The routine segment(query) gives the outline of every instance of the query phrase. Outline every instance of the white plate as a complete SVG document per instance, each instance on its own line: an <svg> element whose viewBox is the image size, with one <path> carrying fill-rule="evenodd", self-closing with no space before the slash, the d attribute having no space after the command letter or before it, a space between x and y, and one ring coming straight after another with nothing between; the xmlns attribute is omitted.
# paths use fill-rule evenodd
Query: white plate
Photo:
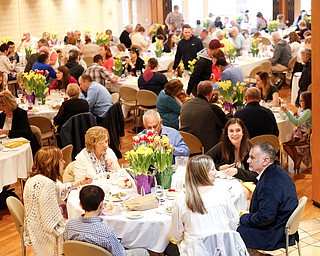
<svg viewBox="0 0 320 256"><path fill-rule="evenodd" d="M114 203L115 202L119 202L127 200L130 196L130 195L124 192L119 192L124 194L124 196L120 197L120 198L113 195L112 198Z"/></svg>
<svg viewBox="0 0 320 256"><path fill-rule="evenodd" d="M5 138L6 138L7 135L5 134L1 134L0 137L0 139Z"/></svg>
<svg viewBox="0 0 320 256"><path fill-rule="evenodd" d="M127 212L125 216L130 219L139 219L143 217L143 213L141 212L140 211L140 215L133 215L133 212Z"/></svg>

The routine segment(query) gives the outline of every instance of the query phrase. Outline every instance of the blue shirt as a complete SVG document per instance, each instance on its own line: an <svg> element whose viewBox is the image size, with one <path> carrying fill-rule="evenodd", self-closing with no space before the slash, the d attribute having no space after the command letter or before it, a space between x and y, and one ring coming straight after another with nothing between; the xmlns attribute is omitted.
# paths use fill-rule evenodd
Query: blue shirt
<svg viewBox="0 0 320 256"><path fill-rule="evenodd" d="M89 107L90 112L94 115L102 118L105 117L105 116L107 112L113 104L113 102L111 96L109 92L105 87L98 83L94 82L92 82L89 87L87 93L87 97L82 93L81 92L80 98L87 100Z"/></svg>
<svg viewBox="0 0 320 256"><path fill-rule="evenodd" d="M113 228L103 224L103 219L99 217L89 217L87 218L82 216L76 219L72 219L67 223L64 234L64 240L74 240L86 242L99 246L105 249L110 252L114 256L125 256L126 253L123 247L120 243Z"/></svg>
<svg viewBox="0 0 320 256"><path fill-rule="evenodd" d="M221 81L231 80L232 84L235 85L236 85L237 82L243 82L244 80L243 74L242 73L240 69L236 67L228 65L224 71L222 72L221 77Z"/></svg>
<svg viewBox="0 0 320 256"><path fill-rule="evenodd" d="M39 62L37 62L33 64L32 69L33 71L38 70L43 70L44 72L47 71L49 72L49 74L46 79L47 83L50 77L51 78L56 78L56 71L52 68L53 67L45 63Z"/></svg>
<svg viewBox="0 0 320 256"><path fill-rule="evenodd" d="M161 135L165 134L169 139L171 144L173 145L175 149L174 152L174 156L189 156L190 154L189 148L188 147L184 141L180 133L176 130L172 128L162 125L161 134L159 135ZM141 133L137 134L139 135L143 134L147 134L147 130L145 128Z"/></svg>

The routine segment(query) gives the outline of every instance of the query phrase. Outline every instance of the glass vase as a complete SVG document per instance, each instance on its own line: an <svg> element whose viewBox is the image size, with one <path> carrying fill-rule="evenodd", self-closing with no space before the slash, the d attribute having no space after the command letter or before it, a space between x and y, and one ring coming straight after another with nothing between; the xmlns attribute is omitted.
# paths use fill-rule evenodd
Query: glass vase
<svg viewBox="0 0 320 256"><path fill-rule="evenodd" d="M156 174L157 184L161 185L165 189L169 189L171 186L173 172L173 168L172 166L170 167L166 167L163 172L157 172Z"/></svg>
<svg viewBox="0 0 320 256"><path fill-rule="evenodd" d="M155 51L156 58L161 58L162 52L163 51Z"/></svg>

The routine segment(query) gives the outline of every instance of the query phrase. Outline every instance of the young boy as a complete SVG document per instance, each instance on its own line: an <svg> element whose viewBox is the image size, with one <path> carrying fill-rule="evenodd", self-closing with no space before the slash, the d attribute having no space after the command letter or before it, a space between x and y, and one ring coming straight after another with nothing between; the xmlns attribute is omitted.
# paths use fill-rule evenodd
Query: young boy
<svg viewBox="0 0 320 256"><path fill-rule="evenodd" d="M114 229L108 226L103 223L103 219L99 216L103 208L104 192L100 187L93 185L89 185L83 187L80 192L80 204L83 210L85 210L85 214L76 219L71 219L67 224L64 234L64 240L76 240L91 243L102 247L108 251L114 256L146 256L150 254L144 249L137 249L125 250L118 240Z"/></svg>

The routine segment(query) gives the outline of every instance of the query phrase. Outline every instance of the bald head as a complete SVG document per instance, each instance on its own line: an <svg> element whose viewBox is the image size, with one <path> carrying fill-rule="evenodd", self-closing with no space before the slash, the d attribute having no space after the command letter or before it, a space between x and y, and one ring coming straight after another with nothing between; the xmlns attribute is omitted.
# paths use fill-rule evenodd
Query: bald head
<svg viewBox="0 0 320 256"><path fill-rule="evenodd" d="M252 87L247 89L245 95L245 99L247 103L252 102L260 102L261 98L261 93L259 89L260 88L254 87Z"/></svg>

